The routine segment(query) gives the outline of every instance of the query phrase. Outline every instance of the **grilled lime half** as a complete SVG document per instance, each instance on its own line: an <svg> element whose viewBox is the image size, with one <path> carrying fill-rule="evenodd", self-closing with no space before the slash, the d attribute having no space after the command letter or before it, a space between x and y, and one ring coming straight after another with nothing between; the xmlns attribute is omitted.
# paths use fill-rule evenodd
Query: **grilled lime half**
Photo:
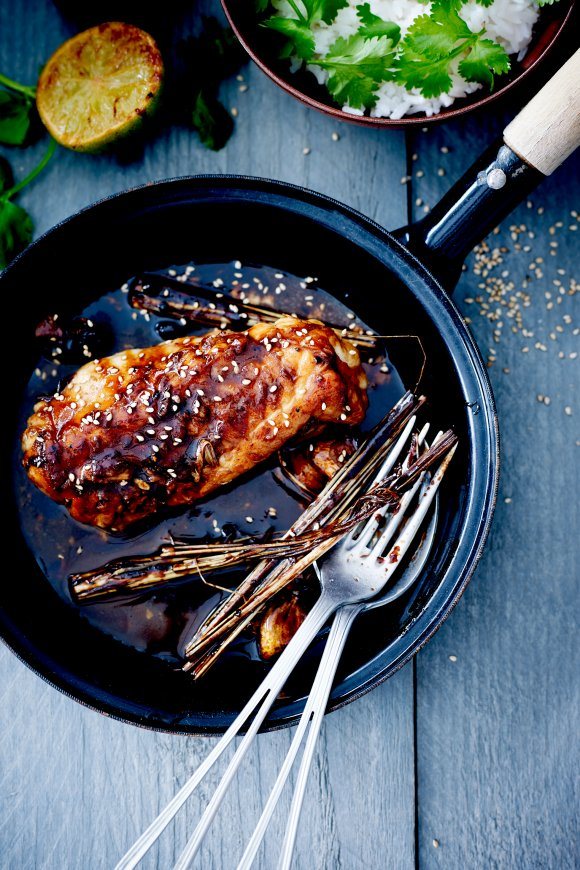
<svg viewBox="0 0 580 870"><path fill-rule="evenodd" d="M108 22L81 32L66 42L49 58L39 78L36 97L38 111L43 122L54 139L63 146L78 151L98 151L138 127L144 118L154 110L159 98L163 77L163 61L157 45L149 34L132 25L119 22Z"/></svg>

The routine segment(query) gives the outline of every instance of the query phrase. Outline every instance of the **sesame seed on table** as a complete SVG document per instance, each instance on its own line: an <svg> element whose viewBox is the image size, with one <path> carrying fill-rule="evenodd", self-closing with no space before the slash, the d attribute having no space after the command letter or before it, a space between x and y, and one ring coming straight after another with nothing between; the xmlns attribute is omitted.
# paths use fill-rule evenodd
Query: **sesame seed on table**
<svg viewBox="0 0 580 870"><path fill-rule="evenodd" d="M486 359L497 399L502 440L502 473L496 518L482 562L455 611L417 658L376 690L325 719L308 789L293 866L310 870L436 867L561 868L574 867L575 799L573 772L578 713L573 694L578 668L574 635L579 567L580 361L579 255L580 163L574 158L539 188L469 257L454 296ZM20 197L40 233L94 200L136 184L177 175L227 172L277 178L318 190L350 205L389 229L422 217L499 131L512 113L505 107L411 134L338 125L294 101L250 65L223 87L225 103L235 120L235 133L223 152L211 153L186 128L165 129L130 161L60 151L39 180ZM0 866L42 868L110 868L201 761L215 740L153 733L100 716L47 686L4 647L0 648L0 772ZM243 770L201 853L200 867L215 870L236 866L242 832L247 834L293 734L287 730L261 736L254 757ZM0 0L0 71L31 83L46 56L75 31L50 0L22 3ZM206 800L207 790L199 790L143 863L144 868L171 867ZM204 14L220 15L216 2L201 1L160 12L163 38L173 29L185 36ZM135 407L127 389L126 414L145 413L152 428L135 437L144 444L156 433L152 456L182 444L169 425L162 430L151 406ZM291 796L285 793L258 866L275 867ZM19 178L34 165L45 145L8 154ZM175 415L182 400L177 393L166 396ZM283 274L278 272L272 293L284 293ZM223 366L214 387L231 377ZM259 374L243 370L245 387ZM305 294L315 279L303 281Z"/></svg>

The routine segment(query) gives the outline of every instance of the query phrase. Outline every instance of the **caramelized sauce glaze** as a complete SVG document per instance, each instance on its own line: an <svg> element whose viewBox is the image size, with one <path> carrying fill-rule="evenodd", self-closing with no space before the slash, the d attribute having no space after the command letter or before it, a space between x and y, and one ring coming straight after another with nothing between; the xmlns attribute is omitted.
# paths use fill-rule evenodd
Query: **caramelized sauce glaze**
<svg viewBox="0 0 580 870"><path fill-rule="evenodd" d="M303 510L303 494L281 481L277 460L274 456L234 483L224 487L188 508L179 508L157 514L146 524L141 522L121 533L112 533L76 522L62 505L58 505L40 492L27 478L21 463L21 447L17 442L14 457L15 480L23 533L43 572L57 593L72 607L67 580L71 573L89 570L121 556L151 553L173 538L213 539L233 534L258 535L287 529ZM81 614L94 626L139 651L161 657L178 668L185 640L226 593L208 584L213 580L221 586L236 585L244 573L239 571L205 581L199 577L167 587L164 591L132 599L86 606ZM199 281L235 295L244 292L251 301L306 318L314 318L353 327L357 322L347 307L311 282L264 267L242 267L232 263L176 267L167 271L186 278L194 272ZM113 352L148 346L178 335L203 335L208 327L193 330L177 322L134 310L127 303L127 284L120 289L110 290L79 314L113 333ZM360 429L367 432L401 396L404 387L390 362L382 356L379 362L364 365L368 379L369 408ZM79 367L41 358L28 384L21 411L21 433L39 397L53 394L64 386ZM246 635L227 655L259 656L254 638Z"/></svg>

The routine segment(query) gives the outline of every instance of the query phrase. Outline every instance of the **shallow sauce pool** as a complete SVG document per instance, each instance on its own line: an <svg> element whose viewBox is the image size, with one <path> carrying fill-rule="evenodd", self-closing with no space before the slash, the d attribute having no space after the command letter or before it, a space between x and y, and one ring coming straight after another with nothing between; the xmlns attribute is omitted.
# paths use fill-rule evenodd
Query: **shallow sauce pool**
<svg viewBox="0 0 580 870"><path fill-rule="evenodd" d="M305 507L296 493L281 484L276 457L235 483L174 516L160 516L158 522L137 533L110 534L81 524L71 518L65 508L52 502L29 482L20 462L20 445L15 444L15 488L23 533L41 568L56 592L73 608L67 581L71 573L93 569L121 556L153 553L171 538L219 538L232 523L241 534L262 534L271 528L280 532L288 528ZM168 660L174 667L180 662L183 646L197 625L225 594L196 578L135 598L83 606L82 615L97 628L131 647ZM313 282L269 268L229 263L173 267L166 272L186 278L189 273L206 286L216 286L216 292L245 293L249 301L281 311L351 327L357 322L348 308ZM108 324L113 334L111 353L129 348L151 346L168 337L162 330L172 328L168 319L134 311L128 303L126 287L106 293L80 313L99 324ZM369 379L369 409L361 430L368 431L392 406L404 391L400 377L383 352L379 361L365 365ZM20 432L24 427L38 396L51 395L79 366L58 365L42 357L30 378L22 404ZM253 657L257 654L252 639L247 637L232 651ZM173 322L180 334L200 334L208 328L181 328ZM243 571L227 575L228 586L240 581ZM270 507L276 508L276 518L268 514Z"/></svg>

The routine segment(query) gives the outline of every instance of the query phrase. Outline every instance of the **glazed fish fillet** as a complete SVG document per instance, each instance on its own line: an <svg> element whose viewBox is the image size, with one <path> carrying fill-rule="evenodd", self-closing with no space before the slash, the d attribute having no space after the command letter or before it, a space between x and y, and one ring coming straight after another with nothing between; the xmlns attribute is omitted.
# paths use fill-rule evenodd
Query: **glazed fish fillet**
<svg viewBox="0 0 580 870"><path fill-rule="evenodd" d="M227 484L277 452L289 439L328 423L359 424L367 408L366 379L356 348L319 322L284 317L272 324L258 323L245 333L223 331L168 341L149 348L127 350L83 366L60 393L37 403L22 438L23 463L32 482L53 500L65 506L76 520L105 529L120 531L166 507L188 505Z"/></svg>

